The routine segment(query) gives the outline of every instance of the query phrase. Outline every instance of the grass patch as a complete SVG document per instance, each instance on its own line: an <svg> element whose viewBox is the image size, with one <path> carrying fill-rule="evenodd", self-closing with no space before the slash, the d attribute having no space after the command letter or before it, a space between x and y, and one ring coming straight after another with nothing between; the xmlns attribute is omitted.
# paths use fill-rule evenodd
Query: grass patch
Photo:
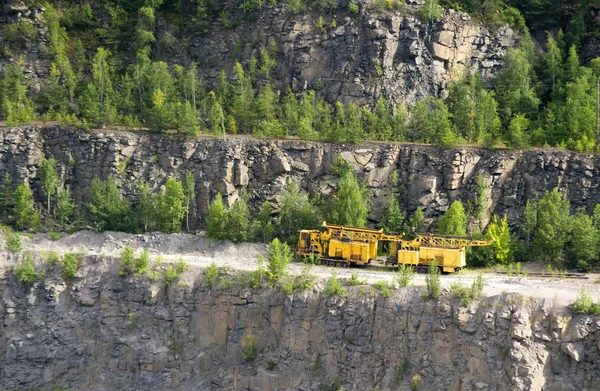
<svg viewBox="0 0 600 391"><path fill-rule="evenodd" d="M312 269L312 265L309 264L303 268L301 275L287 280L283 285L283 289L287 294L291 294L297 291L301 291L308 290L312 289L314 285L316 280L316 276L311 273Z"/></svg>
<svg viewBox="0 0 600 391"><path fill-rule="evenodd" d="M336 273L333 273L331 277L328 280L324 288L324 294L327 296L333 296L337 295L339 296L343 296L347 295L347 291L340 280L338 278Z"/></svg>
<svg viewBox="0 0 600 391"><path fill-rule="evenodd" d="M442 289L440 276L440 272L436 261L433 261L429 266L429 271L426 277L426 282L427 298L438 298L441 294Z"/></svg>
<svg viewBox="0 0 600 391"><path fill-rule="evenodd" d="M358 273L353 273L349 279L347 279L347 285L353 286L364 285L367 283L366 280L360 280L358 276Z"/></svg>
<svg viewBox="0 0 600 391"><path fill-rule="evenodd" d="M407 265L403 264L398 266L398 273L396 276L396 280L400 288L406 287L411 285L414 278L414 267Z"/></svg>
<svg viewBox="0 0 600 391"><path fill-rule="evenodd" d="M383 297L386 298L390 297L394 288L394 284L392 281L391 283L387 281L377 281L373 286L379 291L380 291Z"/></svg>

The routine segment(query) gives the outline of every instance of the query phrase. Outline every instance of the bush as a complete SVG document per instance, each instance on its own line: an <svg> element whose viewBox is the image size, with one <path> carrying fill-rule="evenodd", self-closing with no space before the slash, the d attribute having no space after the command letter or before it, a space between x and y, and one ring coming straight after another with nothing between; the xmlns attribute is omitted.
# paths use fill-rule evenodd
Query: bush
<svg viewBox="0 0 600 391"><path fill-rule="evenodd" d="M288 294L298 291L308 290L313 288L316 278L311 272L312 268L312 265L306 265L303 269L301 275L289 280L285 283L283 287L284 291Z"/></svg>
<svg viewBox="0 0 600 391"><path fill-rule="evenodd" d="M244 336L241 342L241 345L244 349L242 356L243 359L252 361L255 360L259 352L259 350L255 340L253 337L251 332L247 332Z"/></svg>
<svg viewBox="0 0 600 391"><path fill-rule="evenodd" d="M54 251L48 251L47 256L47 263L50 265L54 265L58 263L60 259L59 254Z"/></svg>
<svg viewBox="0 0 600 391"><path fill-rule="evenodd" d="M334 296L336 295L343 296L347 294L347 290L343 286L341 282L337 277L337 273L333 273L331 277L328 280L325 286L323 291L326 296Z"/></svg>
<svg viewBox="0 0 600 391"><path fill-rule="evenodd" d="M170 286L175 280L175 279L179 278L188 267L184 260L180 258L175 265L169 265L165 272L165 285Z"/></svg>
<svg viewBox="0 0 600 391"><path fill-rule="evenodd" d="M408 265L403 264L399 266L398 270L398 274L396 277L399 287L405 287L410 286L414 278L414 269L413 267Z"/></svg>
<svg viewBox="0 0 600 391"><path fill-rule="evenodd" d="M386 298L390 297L394 288L394 284L393 282L391 283L387 281L379 281L374 284L375 288L381 292L384 298Z"/></svg>
<svg viewBox="0 0 600 391"><path fill-rule="evenodd" d="M213 261L206 271L206 278L205 278L207 285L211 288L213 287L218 277L219 273L219 269L215 262Z"/></svg>
<svg viewBox="0 0 600 391"><path fill-rule="evenodd" d="M429 266L429 271L426 277L427 297L432 298L436 298L440 296L442 288L441 283L440 276L440 272L436 261L433 261Z"/></svg>
<svg viewBox="0 0 600 391"><path fill-rule="evenodd" d="M366 284L366 281L364 280L360 280L357 273L353 273L349 279L347 281L349 286L356 286Z"/></svg>
<svg viewBox="0 0 600 391"><path fill-rule="evenodd" d="M49 232L48 234L51 239L51 240L56 241L60 240L62 237L62 233L58 232Z"/></svg>
<svg viewBox="0 0 600 391"><path fill-rule="evenodd" d="M6 250L16 253L22 251L23 247L20 235L17 233L8 233L6 236Z"/></svg>
<svg viewBox="0 0 600 391"><path fill-rule="evenodd" d="M293 256L287 243L281 243L277 237L271 243L268 252L267 272L270 280L274 281L278 281L285 276L287 267L291 261Z"/></svg>
<svg viewBox="0 0 600 391"><path fill-rule="evenodd" d="M572 311L577 313L596 314L600 314L600 303L594 303L592 297L586 293L585 288L582 286L580 293L580 295L576 298L575 302L572 303L570 307Z"/></svg>
<svg viewBox="0 0 600 391"><path fill-rule="evenodd" d="M150 262L150 255L148 250L144 249L138 258L137 258L135 263L136 273L138 276L142 275L146 272Z"/></svg>
<svg viewBox="0 0 600 391"><path fill-rule="evenodd" d="M35 268L31 259L28 256L21 264L15 267L15 271L18 278L20 282L25 283L33 283L37 281L38 277L38 273Z"/></svg>
<svg viewBox="0 0 600 391"><path fill-rule="evenodd" d="M452 283L450 286L450 290L454 293L456 297L462 298L462 304L467 305L474 299L480 299L483 295L484 281L483 277L480 272L475 278L470 288L458 282Z"/></svg>
<svg viewBox="0 0 600 391"><path fill-rule="evenodd" d="M67 278L71 278L75 277L78 271L79 267L79 260L77 254L72 253L68 253L63 255L62 259L62 263L61 267L63 275Z"/></svg>
<svg viewBox="0 0 600 391"><path fill-rule="evenodd" d="M135 257L134 250L129 246L127 246L121 250L120 255L121 259L121 263L119 271L119 275L124 276L132 275L135 271Z"/></svg>
<svg viewBox="0 0 600 391"><path fill-rule="evenodd" d="M265 260L263 256L259 254L257 262L258 269L254 271L251 274L250 280L252 288L257 289L261 287L263 282L263 278L267 276L268 272L265 266Z"/></svg>

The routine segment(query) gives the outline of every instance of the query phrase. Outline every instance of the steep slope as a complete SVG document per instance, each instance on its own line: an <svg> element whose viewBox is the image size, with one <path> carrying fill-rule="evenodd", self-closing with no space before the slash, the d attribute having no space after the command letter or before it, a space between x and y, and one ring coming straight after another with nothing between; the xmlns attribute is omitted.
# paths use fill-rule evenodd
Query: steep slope
<svg viewBox="0 0 600 391"><path fill-rule="evenodd" d="M12 175L16 183L30 182L39 200L43 200L40 181L35 178L42 157L53 157L58 161L61 180L71 191L79 204L86 200L87 190L93 177L106 178L112 174L122 181L124 194L135 200L135 185L144 178L154 188L161 187L170 175L181 179L187 169L196 176L196 198L192 204L192 226L198 227L211 201L219 191L231 205L243 187L248 187L254 207L267 198L276 204L282 189L295 180L312 195L330 196L338 180L331 166L339 155L351 166L361 181L365 181L373 207L370 218L373 222L379 222L389 199L393 194L400 195L408 211L414 211L419 206L423 207L427 218L433 218L443 213L454 200L459 199L466 203L475 198L476 178L480 173L486 185L485 226L492 214L506 214L513 225L518 225L527 199L557 187L566 194L573 208L586 207L590 212L600 200L600 161L598 156L558 150L493 151L476 148L442 149L418 144L366 143L359 146L291 140L278 140L238 137L224 139L202 138L195 140L175 139L143 132L106 131L84 132L62 126L29 126L18 128L0 128L0 169Z"/></svg>
<svg viewBox="0 0 600 391"><path fill-rule="evenodd" d="M220 286L210 289L201 282L200 270L193 270L182 277L182 282L168 287L144 278L128 279L116 276L114 260L88 256L76 278L64 282L57 267L49 267L45 280L31 285L20 284L12 273L5 273L0 283L0 320L3 326L0 341L0 388L50 390L57 386L74 390L338 390L341 384L347 390L408 390L415 381L419 390L547 390L558 391L591 390L600 387L598 371L600 320L589 316L573 316L550 300L525 300L519 295L506 295L484 299L465 308L455 299L422 300L417 288L403 288L386 300L369 286L354 287L345 297L326 297L318 290L287 295L278 289L252 289L241 287L237 281L229 288Z"/></svg>

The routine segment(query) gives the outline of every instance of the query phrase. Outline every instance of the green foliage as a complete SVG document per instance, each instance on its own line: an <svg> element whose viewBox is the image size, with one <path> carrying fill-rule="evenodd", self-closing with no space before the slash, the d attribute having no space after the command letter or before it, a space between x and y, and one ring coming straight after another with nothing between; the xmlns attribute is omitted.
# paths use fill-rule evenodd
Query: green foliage
<svg viewBox="0 0 600 391"><path fill-rule="evenodd" d="M21 236L17 233L12 232L14 233L7 233L5 237L5 242L6 242L5 246L6 250L10 251L14 253L17 253L23 250L23 245L21 240Z"/></svg>
<svg viewBox="0 0 600 391"><path fill-rule="evenodd" d="M21 17L17 22L6 24L3 25L1 31L3 33L4 41L14 50L21 50L26 49L28 45L36 40L39 34L38 30L30 20Z"/></svg>
<svg viewBox="0 0 600 391"><path fill-rule="evenodd" d="M437 21L441 18L442 10L438 0L425 0L420 12L422 18L426 21Z"/></svg>
<svg viewBox="0 0 600 391"><path fill-rule="evenodd" d="M8 224L12 218L12 213L14 210L14 195L12 179L11 175L6 171L0 183L0 221L6 224Z"/></svg>
<svg viewBox="0 0 600 391"><path fill-rule="evenodd" d="M582 313L591 314L595 315L600 314L600 303L594 303L592 297L586 293L585 289L582 285L581 291L579 295L574 302L570 306L571 310L576 313Z"/></svg>
<svg viewBox="0 0 600 391"><path fill-rule="evenodd" d="M25 283L31 284L35 283L38 279L39 274L36 270L32 260L30 257L26 257L19 265L15 266L15 272L20 282Z"/></svg>
<svg viewBox="0 0 600 391"><path fill-rule="evenodd" d="M223 202L222 197L220 193L218 193L214 200L211 203L208 209L206 216L206 231L208 236L212 238L219 239L226 239L227 233L225 229L227 221L227 216L228 212Z"/></svg>
<svg viewBox="0 0 600 391"><path fill-rule="evenodd" d="M134 251L130 246L126 246L121 250L120 255L121 259L121 263L119 271L119 275L123 276L138 275L138 276L143 275L146 271L149 264L150 258L148 250L144 249L140 256L136 258Z"/></svg>
<svg viewBox="0 0 600 391"><path fill-rule="evenodd" d="M256 341L251 332L247 331L242 339L241 344L242 348L244 349L241 357L245 360L252 361L256 359L259 352L259 348L256 343Z"/></svg>
<svg viewBox="0 0 600 391"><path fill-rule="evenodd" d="M386 232L391 233L389 232L401 233L404 227L404 222L406 218L406 213L401 209L397 199L392 197L389 201L387 209L385 214L384 219L383 227Z"/></svg>
<svg viewBox="0 0 600 391"><path fill-rule="evenodd" d="M42 183L42 188L47 198L47 212L50 216L50 202L51 196L57 192L57 188L59 181L56 165L57 164L56 160L52 158L48 159L44 158L41 163L38 172L38 177Z"/></svg>
<svg viewBox="0 0 600 391"><path fill-rule="evenodd" d="M74 278L77 274L79 267L79 258L77 254L73 253L67 253L62 256L61 265L61 269L62 273L65 278Z"/></svg>
<svg viewBox="0 0 600 391"><path fill-rule="evenodd" d="M59 190L56 195L55 199L54 214L54 221L60 229L65 229L70 222L76 208L76 206L69 192L65 190Z"/></svg>
<svg viewBox="0 0 600 391"><path fill-rule="evenodd" d="M247 203L247 195L243 190L238 198L230 210L226 214L227 217L225 225L225 229L226 237L236 243L242 243L248 239L250 223L250 214Z"/></svg>
<svg viewBox="0 0 600 391"><path fill-rule="evenodd" d="M483 218L485 211L486 204L487 200L486 189L486 185L481 174L482 173L478 173L475 180L476 185L473 202L469 203L469 211L472 218L477 220Z"/></svg>
<svg viewBox="0 0 600 391"><path fill-rule="evenodd" d="M462 203L456 199L445 213L440 219L438 225L438 230L440 234L448 235L461 236L466 235L467 219Z"/></svg>
<svg viewBox="0 0 600 391"><path fill-rule="evenodd" d="M124 198L113 176L109 176L107 180L103 181L97 178L92 180L89 195L89 201L86 206L90 214L91 220L95 225L98 231L112 230L117 231L129 231L131 224L131 206L128 200Z"/></svg>
<svg viewBox="0 0 600 391"><path fill-rule="evenodd" d="M458 142L458 137L455 132L455 128L450 119L450 114L445 104L442 100L436 99L430 96L424 100L416 103L411 112L409 127L412 133L412 137L411 141L417 141L424 142L447 148L451 148L456 146Z"/></svg>
<svg viewBox="0 0 600 391"><path fill-rule="evenodd" d="M275 229L272 222L272 209L271 205L268 201L264 201L261 205L260 209L258 213L254 218L251 224L253 235L253 239L260 242L267 243L273 239L274 235Z"/></svg>
<svg viewBox="0 0 600 391"><path fill-rule="evenodd" d="M19 185L14 193L14 206L15 224L17 228L22 230L27 229L35 229L39 228L40 222L40 217L38 212L34 208L33 194L28 184L24 183Z"/></svg>
<svg viewBox="0 0 600 391"><path fill-rule="evenodd" d="M191 204L191 200L195 197L195 178L193 174L188 170L186 170L184 179L182 183L183 187L183 190L185 197L186 228L189 232L189 217Z"/></svg>
<svg viewBox="0 0 600 391"><path fill-rule="evenodd" d="M268 276L271 281L278 282L285 276L287 268L293 257L293 255L287 243L283 243L276 237L270 244L268 252L267 270Z"/></svg>
<svg viewBox="0 0 600 391"><path fill-rule="evenodd" d="M4 119L8 125L12 125L22 123L32 122L35 117L32 100L28 98L28 88L24 74L16 64L10 64L5 67L3 77L0 81L0 118Z"/></svg>
<svg viewBox="0 0 600 391"><path fill-rule="evenodd" d="M353 286L363 285L366 284L366 281L362 280L359 279L358 274L359 273L352 273L350 278L347 281L348 285Z"/></svg>
<svg viewBox="0 0 600 391"><path fill-rule="evenodd" d="M586 214L585 209L580 208L574 216L571 216L571 238L566 248L567 254L571 264L581 270L589 269L597 263L598 259L598 250L600 242L600 233L594 226L592 218Z"/></svg>
<svg viewBox="0 0 600 391"><path fill-rule="evenodd" d="M544 197L539 201L537 217L537 228L534 239L534 243L542 260L555 261L560 261L563 254L563 250L568 239L568 235L570 231L571 221L569 214L570 204L555 188L553 191L545 193Z"/></svg>
<svg viewBox="0 0 600 391"><path fill-rule="evenodd" d="M210 288L212 288L216 282L219 275L219 268L216 263L216 262L213 261L210 266L206 269L206 275L205 279L206 283L209 287Z"/></svg>
<svg viewBox="0 0 600 391"><path fill-rule="evenodd" d="M494 216L492 221L488 227L488 233L489 237L494 239L494 242L490 246L496 263L504 265L511 261L511 237L506 215L499 221L497 216Z"/></svg>
<svg viewBox="0 0 600 391"><path fill-rule="evenodd" d="M411 285L414 278L414 268L409 265L401 264L398 268L398 273L396 277L396 280L400 288L401 287L406 287Z"/></svg>
<svg viewBox="0 0 600 391"><path fill-rule="evenodd" d="M426 289L428 298L436 298L440 296L442 289L440 275L440 271L437 264L435 260L430 263L428 273L425 278L426 282Z"/></svg>
<svg viewBox="0 0 600 391"><path fill-rule="evenodd" d="M311 273L312 269L312 265L308 265L304 266L301 275L291 279L286 282L283 286L284 291L288 294L298 291L308 290L312 289L316 280L316 276Z"/></svg>
<svg viewBox="0 0 600 391"><path fill-rule="evenodd" d="M183 219L185 217L186 209L186 199L182 183L173 177L167 179L164 192L160 193L156 196L154 206L156 223L162 232L174 233L180 231Z"/></svg>
<svg viewBox="0 0 600 391"><path fill-rule="evenodd" d="M263 281L268 275L268 271L265 265L265 258L260 253L257 260L257 269L251 273L251 287L255 289L262 287Z"/></svg>
<svg viewBox="0 0 600 391"><path fill-rule="evenodd" d="M297 183L292 182L283 190L280 205L280 210L276 226L277 236L281 238L288 244L296 244L298 237L298 231L304 229L311 229L317 227L319 222L318 212L316 207L310 203L307 194L301 192Z"/></svg>
<svg viewBox="0 0 600 391"><path fill-rule="evenodd" d="M394 288L394 283L383 280L377 282L373 285L377 290L381 292L383 297L388 299L391 295Z"/></svg>
<svg viewBox="0 0 600 391"><path fill-rule="evenodd" d="M188 269L188 266L183 259L179 259L174 265L169 265L165 271L165 276L164 278L165 286L169 287Z"/></svg>
<svg viewBox="0 0 600 391"><path fill-rule="evenodd" d="M344 287L342 283L338 278L336 273L333 273L329 279L328 279L323 291L326 296L343 296L347 295L347 291Z"/></svg>
<svg viewBox="0 0 600 391"><path fill-rule="evenodd" d="M339 184L337 190L337 197L334 199L332 207L332 220L337 224L349 226L360 227L366 226L369 207L367 202L368 196L367 191L365 186L359 186L356 176L351 171L347 170L342 172Z"/></svg>
<svg viewBox="0 0 600 391"><path fill-rule="evenodd" d="M408 224L409 232L415 232L417 233L426 231L425 230L425 221L424 214L421 207L417 207L417 208L414 213L409 220Z"/></svg>
<svg viewBox="0 0 600 391"><path fill-rule="evenodd" d="M46 257L47 262L49 265L53 265L57 264L60 260L59 254L54 251L48 251Z"/></svg>

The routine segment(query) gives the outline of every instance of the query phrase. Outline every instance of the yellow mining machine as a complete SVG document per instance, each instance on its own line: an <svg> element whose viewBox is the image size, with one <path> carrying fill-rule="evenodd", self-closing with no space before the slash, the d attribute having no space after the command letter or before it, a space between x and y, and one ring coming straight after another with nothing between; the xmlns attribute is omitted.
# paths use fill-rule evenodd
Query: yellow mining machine
<svg viewBox="0 0 600 391"><path fill-rule="evenodd" d="M377 250L379 241L386 241L395 242L401 240L403 235L389 235L384 233L383 229L378 230L366 228L349 227L338 225L334 225L323 222L324 231L314 230L301 230L300 233L296 251L297 257L302 257L318 255L322 264L347 267L351 265L364 266L377 257Z"/></svg>
<svg viewBox="0 0 600 391"><path fill-rule="evenodd" d="M377 257L378 245L380 241L389 242L391 261L385 263L394 265L405 264L415 266L416 271L425 271L434 260L443 272L455 272L466 266L465 255L465 247L490 245L494 240L475 240L464 237L428 234L416 234L414 239L403 239L405 234L387 234L381 229L360 228L329 224L323 222L324 231L314 230L301 230L296 251L297 257L318 256L322 264L347 267L352 265L365 266Z"/></svg>
<svg viewBox="0 0 600 391"><path fill-rule="evenodd" d="M428 234L424 233L415 235L414 239L409 239L392 242L390 246L390 253L395 259L397 254L397 264L413 265L418 272L426 272L430 264L435 261L440 269L444 272L451 273L458 271L466 266L465 247L486 246L490 245L494 242L493 238L489 240L476 240L464 237Z"/></svg>

